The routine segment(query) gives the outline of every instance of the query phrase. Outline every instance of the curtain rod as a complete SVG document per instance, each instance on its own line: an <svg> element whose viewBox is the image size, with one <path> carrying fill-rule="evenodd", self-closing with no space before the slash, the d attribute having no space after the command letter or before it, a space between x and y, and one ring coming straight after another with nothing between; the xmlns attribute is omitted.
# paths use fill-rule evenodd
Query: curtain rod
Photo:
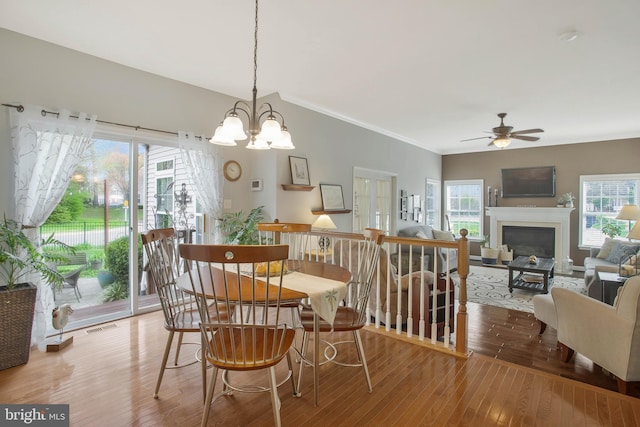
<svg viewBox="0 0 640 427"><path fill-rule="evenodd" d="M141 130L156 132L161 133L178 136L178 132L162 130L156 129L133 125L124 124L120 123L107 121L96 119L97 124L98 123L119 126L128 128L136 130L136 131ZM3 103L2 105L7 107L14 108L19 112L25 111L23 105L15 105L7 104ZM49 111L42 109L41 113L44 118L48 114L56 115L58 118L60 113L56 112ZM193 136L200 140L205 140L208 138L200 136ZM79 117L75 115L70 115L70 117L78 119Z"/></svg>

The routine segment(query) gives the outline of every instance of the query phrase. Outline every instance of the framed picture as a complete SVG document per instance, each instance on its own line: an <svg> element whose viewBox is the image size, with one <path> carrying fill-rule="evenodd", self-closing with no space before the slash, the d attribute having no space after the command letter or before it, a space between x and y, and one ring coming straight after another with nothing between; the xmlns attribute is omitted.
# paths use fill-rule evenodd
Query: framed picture
<svg viewBox="0 0 640 427"><path fill-rule="evenodd" d="M323 210L343 210L345 209L342 189L342 185L324 184L320 184L320 189L322 200Z"/></svg>
<svg viewBox="0 0 640 427"><path fill-rule="evenodd" d="M289 156L292 184L297 185L310 185L309 173L307 159L293 156Z"/></svg>

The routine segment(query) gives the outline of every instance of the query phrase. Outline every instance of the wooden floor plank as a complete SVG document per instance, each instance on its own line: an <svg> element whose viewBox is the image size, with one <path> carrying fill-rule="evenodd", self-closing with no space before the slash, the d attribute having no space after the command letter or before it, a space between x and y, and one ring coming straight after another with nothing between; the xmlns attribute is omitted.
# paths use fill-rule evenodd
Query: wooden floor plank
<svg viewBox="0 0 640 427"><path fill-rule="evenodd" d="M302 398L294 397L288 382L279 388L283 425L502 425L640 425L640 399L568 379L556 373L538 370L475 353L466 359L365 330L362 335L374 385L373 392L369 394L360 369L328 365L321 367L320 406L314 407L310 370L304 383ZM72 332L74 343L59 353L32 352L29 364L0 371L0 403L66 403L70 405L71 426L198 425L203 410L200 371L198 364L166 371L158 400L152 397L166 336L161 313L150 314L116 321L117 327L89 334L81 330ZM235 393L214 402L208 425L271 425L273 418L268 393ZM234 381L265 382L264 372L256 372L231 377ZM182 352L181 359L193 359L194 347ZM278 365L278 375L284 374L286 364ZM504 344L502 353L517 346ZM222 389L219 379L215 390ZM494 318L510 318L497 314ZM531 345L539 340L533 336ZM337 333L331 339L341 339Z"/></svg>

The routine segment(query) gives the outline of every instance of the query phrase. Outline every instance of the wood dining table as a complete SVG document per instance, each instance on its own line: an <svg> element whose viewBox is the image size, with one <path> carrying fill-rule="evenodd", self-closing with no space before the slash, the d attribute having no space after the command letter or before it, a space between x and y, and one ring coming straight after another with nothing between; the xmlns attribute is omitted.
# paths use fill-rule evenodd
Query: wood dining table
<svg viewBox="0 0 640 427"><path fill-rule="evenodd" d="M313 361L314 373L314 405L318 406L319 366L320 351L319 322L320 317L332 325L337 310L338 304L346 296L347 284L352 280L352 273L347 269L333 264L302 260L286 260L288 273L283 276L281 301L295 301L309 298L310 306L314 313L314 357ZM203 282L192 284L188 273L181 275L178 280L178 286L187 293L196 293L211 298L228 295L228 301L238 301L240 297L236 289L229 288L225 293L225 283L222 269L213 265L211 274L202 274ZM247 290L241 291L241 295L251 295L250 288L252 284L250 276L246 276L246 280L241 280L241 286ZM237 277L235 273L227 270L227 279L235 281ZM265 300L267 295L276 295L273 291L267 293L264 281Z"/></svg>

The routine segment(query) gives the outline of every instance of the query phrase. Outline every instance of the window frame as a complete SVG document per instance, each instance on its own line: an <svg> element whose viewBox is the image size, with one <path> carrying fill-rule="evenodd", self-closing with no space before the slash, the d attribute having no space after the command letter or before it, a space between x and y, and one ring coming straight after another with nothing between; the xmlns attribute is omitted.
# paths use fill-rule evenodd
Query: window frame
<svg viewBox="0 0 640 427"><path fill-rule="evenodd" d="M424 220L425 224L437 229L441 229L443 216L442 213L442 181L430 178L426 178L425 183ZM429 201L433 200L433 209L429 209Z"/></svg>
<svg viewBox="0 0 640 427"><path fill-rule="evenodd" d="M608 174L580 175L579 180L579 192L578 217L578 247L582 250L588 250L593 247L600 247L605 237L604 235L601 243L591 244L585 241L585 226L587 213L592 212L586 210L588 198L585 192L585 185L590 182L632 181L636 181L635 188L632 192L636 193L624 202L640 205L640 173L624 173L622 174ZM615 217L619 211L618 209L607 217ZM627 221L617 220L625 223L625 231L628 224ZM601 215L602 210L599 211Z"/></svg>
<svg viewBox="0 0 640 427"><path fill-rule="evenodd" d="M443 189L445 204L443 212L449 216L449 221L453 224L457 223L451 213L451 201L449 197L450 192L449 188L454 186L473 185L478 186L479 193L477 198L479 207L477 211L478 213L478 235L472 234L472 230L468 229L469 233L467 237L470 240L474 240L481 241L484 235L484 213L485 209L483 188L484 188L484 179L468 179L466 180L445 180ZM456 233L456 227L452 225L452 231Z"/></svg>

